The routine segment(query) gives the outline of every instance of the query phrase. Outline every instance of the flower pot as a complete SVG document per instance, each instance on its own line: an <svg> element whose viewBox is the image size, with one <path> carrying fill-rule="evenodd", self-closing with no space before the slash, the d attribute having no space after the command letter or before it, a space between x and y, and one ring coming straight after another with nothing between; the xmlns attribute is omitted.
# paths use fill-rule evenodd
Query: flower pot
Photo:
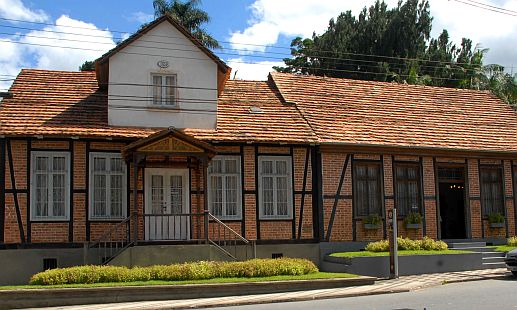
<svg viewBox="0 0 517 310"><path fill-rule="evenodd" d="M365 223L364 225L364 229L369 230L376 230L380 227L379 226L378 224L373 224Z"/></svg>
<svg viewBox="0 0 517 310"><path fill-rule="evenodd" d="M506 223L490 223L490 227L493 228L504 228L505 224Z"/></svg>
<svg viewBox="0 0 517 310"><path fill-rule="evenodd" d="M420 229L422 224L420 223L413 224L409 223L406 224L406 229Z"/></svg>

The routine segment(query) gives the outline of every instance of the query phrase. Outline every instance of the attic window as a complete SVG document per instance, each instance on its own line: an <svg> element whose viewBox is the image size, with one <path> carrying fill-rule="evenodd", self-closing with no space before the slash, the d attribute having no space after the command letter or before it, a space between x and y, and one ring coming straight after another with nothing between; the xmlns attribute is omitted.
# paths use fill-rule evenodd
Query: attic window
<svg viewBox="0 0 517 310"><path fill-rule="evenodd" d="M177 75L168 75L152 74L152 105L171 106L177 106Z"/></svg>
<svg viewBox="0 0 517 310"><path fill-rule="evenodd" d="M260 114L264 113L262 109L260 107L256 106L250 106L249 111L252 114Z"/></svg>

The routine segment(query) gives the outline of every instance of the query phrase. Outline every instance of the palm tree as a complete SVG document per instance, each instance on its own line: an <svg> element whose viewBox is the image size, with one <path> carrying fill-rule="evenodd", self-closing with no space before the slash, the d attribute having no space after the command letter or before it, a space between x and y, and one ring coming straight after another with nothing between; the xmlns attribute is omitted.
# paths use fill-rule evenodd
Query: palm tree
<svg viewBox="0 0 517 310"><path fill-rule="evenodd" d="M180 0L153 0L153 5L155 13L155 17L157 18L165 14L168 14L175 19L182 25L191 32L193 36L197 38L203 45L209 48L220 48L219 42L215 39L202 28L202 25L210 21L210 18L206 12L198 8L198 6L201 2L201 0L188 0L184 2Z"/></svg>

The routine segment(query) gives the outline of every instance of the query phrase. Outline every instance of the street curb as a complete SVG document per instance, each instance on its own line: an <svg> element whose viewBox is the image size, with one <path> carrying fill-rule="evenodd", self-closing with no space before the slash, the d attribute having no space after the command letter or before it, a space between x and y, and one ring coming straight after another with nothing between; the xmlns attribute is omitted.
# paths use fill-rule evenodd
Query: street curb
<svg viewBox="0 0 517 310"><path fill-rule="evenodd" d="M504 279L511 278L511 275L507 274L500 274L496 275L493 275L481 276L477 278L473 278L457 279L448 281L444 281L444 284L460 283L465 282L469 282L485 280L498 279Z"/></svg>
<svg viewBox="0 0 517 310"><path fill-rule="evenodd" d="M266 294L335 288L370 285L375 283L376 278L360 276L353 278L342 278L326 279L279 281L232 283L169 285L110 287L88 288L27 289L0 291L0 309L6 309L63 306L76 305L99 304L144 301L174 300L221 297Z"/></svg>
<svg viewBox="0 0 517 310"><path fill-rule="evenodd" d="M408 289L389 289L391 290L368 292L342 293L329 295L324 295L308 297L309 296L291 297L280 297L272 299L267 299L244 301L240 300L236 301L226 301L218 303L213 303L209 305L204 304L200 305L192 305L186 306L191 309L199 308L197 309L206 308L222 307L237 306L254 305L261 304L282 303L289 302L298 302L316 300L332 299L354 297L368 296L388 294L397 293L405 293L411 291ZM162 307L157 307L154 309L184 309L187 307L184 305L165 305Z"/></svg>

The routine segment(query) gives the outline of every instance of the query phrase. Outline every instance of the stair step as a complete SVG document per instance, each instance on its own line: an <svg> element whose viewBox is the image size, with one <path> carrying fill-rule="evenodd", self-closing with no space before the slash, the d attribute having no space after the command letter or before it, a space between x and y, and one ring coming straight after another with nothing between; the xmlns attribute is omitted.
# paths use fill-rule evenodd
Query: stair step
<svg viewBox="0 0 517 310"><path fill-rule="evenodd" d="M459 250L463 250L479 252L493 252L493 248L487 247L456 247L454 248L450 248L448 249Z"/></svg>
<svg viewBox="0 0 517 310"><path fill-rule="evenodd" d="M481 252L483 257L484 258L504 258L506 256L505 253L499 252Z"/></svg>
<svg viewBox="0 0 517 310"><path fill-rule="evenodd" d="M503 262L483 262L482 265L505 265L503 266L507 265Z"/></svg>
<svg viewBox="0 0 517 310"><path fill-rule="evenodd" d="M454 248L455 249L459 248L472 247L486 247L486 242L451 242L449 243L448 243L450 248Z"/></svg>

